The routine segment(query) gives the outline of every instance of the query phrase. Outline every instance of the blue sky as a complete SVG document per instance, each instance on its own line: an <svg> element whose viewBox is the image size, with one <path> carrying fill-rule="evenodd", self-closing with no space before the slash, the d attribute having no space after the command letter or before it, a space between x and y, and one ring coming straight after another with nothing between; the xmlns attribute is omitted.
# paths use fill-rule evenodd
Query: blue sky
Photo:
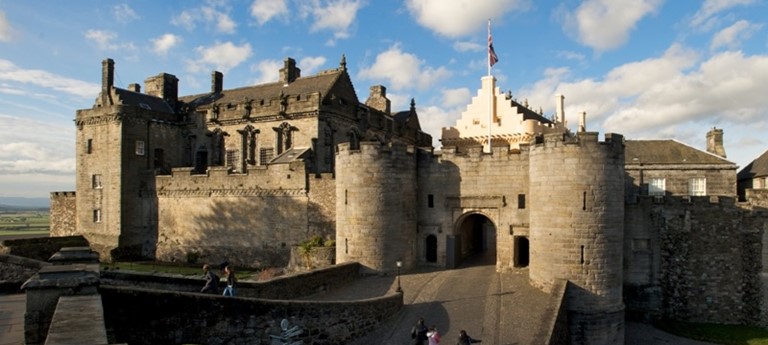
<svg viewBox="0 0 768 345"><path fill-rule="evenodd" d="M565 94L567 121L574 130L581 111L587 111L587 130L620 133L631 139L673 138L703 150L706 132L714 126L724 129L727 158L743 167L768 148L768 26L768 0L588 0L576 1L488 0L315 0L106 1L0 1L0 196L47 197L51 191L75 190L75 110L91 107L100 88L101 60L110 57L116 61L116 85L123 88L165 71L179 77L180 95L208 92L212 70L224 72L224 89L277 80L283 58L294 57L305 76L337 66L343 53L360 100L366 99L370 85L385 85L394 110L405 110L414 97L423 128L433 135L435 147L439 147L440 128L454 125L487 73L487 20L491 18L494 46L500 60L492 70L499 87L550 116L555 110L555 94Z"/></svg>

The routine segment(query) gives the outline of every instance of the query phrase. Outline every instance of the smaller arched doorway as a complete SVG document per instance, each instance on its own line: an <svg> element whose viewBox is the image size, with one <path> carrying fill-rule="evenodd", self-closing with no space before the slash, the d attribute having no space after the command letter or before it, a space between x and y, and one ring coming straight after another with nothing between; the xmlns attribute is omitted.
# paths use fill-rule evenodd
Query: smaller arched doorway
<svg viewBox="0 0 768 345"><path fill-rule="evenodd" d="M426 254L426 262L433 263L437 262L437 237L431 234L426 237L425 246L426 246L425 250Z"/></svg>

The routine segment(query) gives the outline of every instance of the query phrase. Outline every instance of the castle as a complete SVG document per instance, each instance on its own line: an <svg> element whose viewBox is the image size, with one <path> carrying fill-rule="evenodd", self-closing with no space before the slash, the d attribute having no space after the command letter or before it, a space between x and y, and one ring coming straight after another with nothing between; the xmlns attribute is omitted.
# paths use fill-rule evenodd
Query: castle
<svg viewBox="0 0 768 345"><path fill-rule="evenodd" d="M453 268L474 252L495 252L497 271L527 270L532 285L547 291L557 281L569 281L567 300L569 330L573 344L623 344L624 320L668 317L688 321L768 325L768 308L764 307L768 281L763 279L768 193L749 188L747 201L738 201L736 165L725 159L721 129L709 131L707 153L673 140L626 140L622 135L607 133L601 142L597 133L587 131L584 112L574 133L566 125L562 95L557 97L557 114L549 118L499 90L492 76L482 78L482 86L454 127L443 128L441 152L434 152L432 138L421 130L414 100L407 111L393 112L384 86L372 86L365 102L359 101L342 56L340 67L304 77L292 58L285 59L278 82L224 90L222 73L212 73L210 93L180 97L177 77L163 73L145 80L145 92L135 83L125 89L114 87L114 60L103 61L101 92L91 109L77 110L77 191L52 193L51 236L83 234L103 259L150 258L164 261L225 260L244 266L285 266L292 246L313 236L336 239L336 263L355 261L372 272L394 272L399 261L405 270L425 265Z"/></svg>

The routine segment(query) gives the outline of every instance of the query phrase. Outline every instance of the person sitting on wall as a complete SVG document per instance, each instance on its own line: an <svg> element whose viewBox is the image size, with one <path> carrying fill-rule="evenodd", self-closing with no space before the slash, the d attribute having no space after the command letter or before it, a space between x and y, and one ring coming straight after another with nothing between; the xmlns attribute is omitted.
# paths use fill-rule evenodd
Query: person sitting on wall
<svg viewBox="0 0 768 345"><path fill-rule="evenodd" d="M212 271L210 269L208 263L203 266L204 275L206 282L205 286L201 289L201 293L207 293L218 294L219 277Z"/></svg>

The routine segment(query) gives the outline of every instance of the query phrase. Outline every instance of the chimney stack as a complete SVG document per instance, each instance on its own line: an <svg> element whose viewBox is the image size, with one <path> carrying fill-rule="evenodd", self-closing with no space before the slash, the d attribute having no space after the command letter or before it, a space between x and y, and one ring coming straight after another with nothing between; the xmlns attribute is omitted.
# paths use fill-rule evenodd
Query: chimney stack
<svg viewBox="0 0 768 345"><path fill-rule="evenodd" d="M370 93L368 98L365 103L368 106L372 108L383 112L390 115L391 107L391 102L386 96L386 87L380 85L370 86Z"/></svg>
<svg viewBox="0 0 768 345"><path fill-rule="evenodd" d="M717 155L723 158L726 158L726 154L724 149L723 140L723 130L713 127L707 134L707 152Z"/></svg>
<svg viewBox="0 0 768 345"><path fill-rule="evenodd" d="M565 123L564 104L564 95L560 94L559 93L556 97L557 102L556 103L557 122L563 124Z"/></svg>
<svg viewBox="0 0 768 345"><path fill-rule="evenodd" d="M280 77L279 81L286 85L294 81L300 77L300 69L296 67L296 63L295 60L289 57L284 60L284 67L279 70Z"/></svg>
<svg viewBox="0 0 768 345"><path fill-rule="evenodd" d="M141 87L140 85L135 83L132 83L128 85L128 90L133 92L140 93L141 91Z"/></svg>
<svg viewBox="0 0 768 345"><path fill-rule="evenodd" d="M211 82L211 93L217 94L222 92L223 88L223 75L222 73L218 71L214 71L213 73L212 71Z"/></svg>
<svg viewBox="0 0 768 345"><path fill-rule="evenodd" d="M587 112L583 111L580 116L578 133L579 132L586 132L586 113Z"/></svg>
<svg viewBox="0 0 768 345"><path fill-rule="evenodd" d="M111 105L111 90L114 84L114 60L109 58L102 61L102 89L101 91L102 105Z"/></svg>
<svg viewBox="0 0 768 345"><path fill-rule="evenodd" d="M175 109L178 98L178 79L173 75L165 73L161 73L156 76L148 78L145 81L146 94L161 98L168 103L170 107Z"/></svg>

